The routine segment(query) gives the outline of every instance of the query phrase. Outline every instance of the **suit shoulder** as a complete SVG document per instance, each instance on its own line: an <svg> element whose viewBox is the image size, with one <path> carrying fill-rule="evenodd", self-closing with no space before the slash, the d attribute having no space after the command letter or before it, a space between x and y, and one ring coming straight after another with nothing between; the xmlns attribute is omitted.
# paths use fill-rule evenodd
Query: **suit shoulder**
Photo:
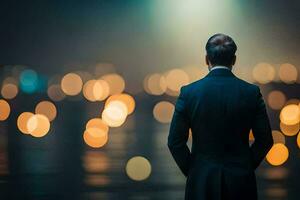
<svg viewBox="0 0 300 200"><path fill-rule="evenodd" d="M182 89L186 91L190 91L191 90L197 86L197 87L203 83L204 82L204 78L202 78L200 79L195 81L188 84L184 86L182 86Z"/></svg>
<svg viewBox="0 0 300 200"><path fill-rule="evenodd" d="M256 85L252 83L246 81L237 77L237 79L239 82L243 87L247 87L249 90L254 91L259 91L260 90L259 86Z"/></svg>

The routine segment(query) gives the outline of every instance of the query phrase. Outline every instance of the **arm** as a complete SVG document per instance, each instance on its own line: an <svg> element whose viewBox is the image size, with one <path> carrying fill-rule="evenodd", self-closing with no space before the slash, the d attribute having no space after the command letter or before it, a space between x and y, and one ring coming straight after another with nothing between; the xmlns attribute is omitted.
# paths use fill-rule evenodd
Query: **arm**
<svg viewBox="0 0 300 200"><path fill-rule="evenodd" d="M250 147L253 164L253 168L254 170L257 168L273 145L273 140L272 133L268 116L266 111L266 107L261 93L259 88L257 86L257 90L256 94L257 96L256 101L256 105L254 117L252 127L253 134L255 139L253 144Z"/></svg>
<svg viewBox="0 0 300 200"><path fill-rule="evenodd" d="M171 123L168 139L168 147L175 161L182 172L186 177L188 174L189 163L190 157L190 151L186 143L188 139L189 135L189 122L186 111L186 104L184 94L184 87L182 87L180 93L180 94L176 102L175 109Z"/></svg>

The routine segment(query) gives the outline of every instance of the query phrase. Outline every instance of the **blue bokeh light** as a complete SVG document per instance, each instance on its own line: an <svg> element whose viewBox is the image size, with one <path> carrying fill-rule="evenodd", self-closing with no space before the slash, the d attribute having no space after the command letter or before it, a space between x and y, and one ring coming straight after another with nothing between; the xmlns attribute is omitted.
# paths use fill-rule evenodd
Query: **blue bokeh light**
<svg viewBox="0 0 300 200"><path fill-rule="evenodd" d="M25 69L20 75L20 87L23 92L28 93L34 93L38 88L38 75L35 71L30 69Z"/></svg>

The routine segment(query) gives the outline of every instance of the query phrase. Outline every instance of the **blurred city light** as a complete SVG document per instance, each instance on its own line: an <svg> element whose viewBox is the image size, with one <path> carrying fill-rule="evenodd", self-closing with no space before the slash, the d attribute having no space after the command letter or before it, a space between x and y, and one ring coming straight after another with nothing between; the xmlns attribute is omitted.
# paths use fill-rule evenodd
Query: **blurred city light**
<svg viewBox="0 0 300 200"><path fill-rule="evenodd" d="M112 102L117 101L119 101L125 104L127 109L127 111L126 111L128 115L132 113L133 113L133 112L135 108L135 102L134 98L131 95L124 93L120 94L116 94L111 96L107 99L105 103L105 107L109 106Z"/></svg>
<svg viewBox="0 0 300 200"><path fill-rule="evenodd" d="M110 92L110 90L109 86L107 82L103 80L88 80L84 85L83 90L83 94L86 99L92 102L99 101L101 101L107 98Z"/></svg>
<svg viewBox="0 0 300 200"><path fill-rule="evenodd" d="M15 98L18 93L18 86L12 83L7 83L3 85L2 84L1 93L2 97L6 99L11 99Z"/></svg>
<svg viewBox="0 0 300 200"><path fill-rule="evenodd" d="M129 178L136 181L141 181L146 179L150 176L152 168L150 163L145 157L139 156L135 156L128 160L128 161L126 165L126 172Z"/></svg>
<svg viewBox="0 0 300 200"><path fill-rule="evenodd" d="M62 78L61 83L61 88L63 92L67 95L74 96L80 93L82 89L83 82L81 78L78 74L74 73L68 73Z"/></svg>
<svg viewBox="0 0 300 200"><path fill-rule="evenodd" d="M65 97L66 96L64 92L62 90L60 85L58 84L52 84L54 85L50 85L48 88L47 93L50 99L54 101L62 101Z"/></svg>
<svg viewBox="0 0 300 200"><path fill-rule="evenodd" d="M2 121L6 120L9 116L11 111L10 106L8 102L2 99L0 99L0 121Z"/></svg>
<svg viewBox="0 0 300 200"><path fill-rule="evenodd" d="M36 92L37 88L38 90L38 86L39 80L38 75L35 71L30 69L25 69L20 75L19 81L21 90L26 93L30 93L29 94Z"/></svg>
<svg viewBox="0 0 300 200"><path fill-rule="evenodd" d="M175 109L173 104L167 101L163 101L159 102L154 106L153 111L154 118L158 121L162 123L167 123L171 122L172 117L174 110Z"/></svg>
<svg viewBox="0 0 300 200"><path fill-rule="evenodd" d="M110 95L118 94L123 92L125 88L125 82L123 78L123 77L118 74L114 73L110 73L112 74L107 74L101 77L101 79L102 79L108 83L110 91Z"/></svg>
<svg viewBox="0 0 300 200"><path fill-rule="evenodd" d="M300 109L298 105L294 104L291 104L287 105L281 110L280 115L280 120L283 124L288 125L294 125L300 122Z"/></svg>
<svg viewBox="0 0 300 200"><path fill-rule="evenodd" d="M30 134L28 129L27 126L28 121L34 114L30 112L24 112L20 114L17 119L17 126L20 131L25 134Z"/></svg>
<svg viewBox="0 0 300 200"><path fill-rule="evenodd" d="M102 120L111 127L118 127L122 125L125 121L128 114L128 110L126 104L121 101L117 100L113 100L115 101L111 101L104 109L102 113Z"/></svg>
<svg viewBox="0 0 300 200"><path fill-rule="evenodd" d="M299 123L291 125L287 125L281 122L280 123L280 128L283 134L285 134L287 136L294 136L298 133L300 129L300 125Z"/></svg>
<svg viewBox="0 0 300 200"><path fill-rule="evenodd" d="M46 135L50 129L50 122L48 118L44 115L40 114L34 114L28 119L27 124L27 129L30 134L35 137L42 137Z"/></svg>
<svg viewBox="0 0 300 200"><path fill-rule="evenodd" d="M278 71L280 80L284 82L285 83L289 84L294 83L297 81L298 73L298 72L295 66L291 64L287 63L283 63L285 64L280 65L279 72Z"/></svg>
<svg viewBox="0 0 300 200"><path fill-rule="evenodd" d="M85 143L89 146L94 148L98 148L103 146L107 143L108 139L108 134L105 130L97 128L92 127L85 130L83 136Z"/></svg>
<svg viewBox="0 0 300 200"><path fill-rule="evenodd" d="M267 100L268 104L272 109L277 110L281 109L285 104L286 102L286 98L284 94L284 93L278 90L275 90L271 91L268 95Z"/></svg>
<svg viewBox="0 0 300 200"><path fill-rule="evenodd" d="M57 115L57 111L56 107L52 102L48 101L43 101L39 102L36 106L35 111L36 114L42 114L48 118L50 122L55 119L56 115Z"/></svg>
<svg viewBox="0 0 300 200"><path fill-rule="evenodd" d="M275 78L275 73L276 73L274 68L271 64L267 63L260 63L255 66L254 67L252 73L254 80L262 84L266 84L274 80Z"/></svg>
<svg viewBox="0 0 300 200"><path fill-rule="evenodd" d="M272 165L276 166L281 165L285 162L287 161L289 154L288 148L283 144L281 143L277 143L275 144L274 144L270 151L268 153L266 157L266 160Z"/></svg>
<svg viewBox="0 0 300 200"><path fill-rule="evenodd" d="M274 143L280 143L285 144L285 137L281 132L277 130L273 130L272 133L272 135Z"/></svg>

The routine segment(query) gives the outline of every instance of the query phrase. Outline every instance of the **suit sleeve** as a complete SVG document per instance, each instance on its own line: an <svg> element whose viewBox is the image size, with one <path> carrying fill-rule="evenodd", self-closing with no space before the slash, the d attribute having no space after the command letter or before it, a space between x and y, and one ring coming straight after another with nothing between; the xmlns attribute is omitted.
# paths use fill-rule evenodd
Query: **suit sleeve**
<svg viewBox="0 0 300 200"><path fill-rule="evenodd" d="M266 109L265 103L259 88L257 86L256 97L256 105L252 126L252 131L255 139L253 144L252 144L250 148L251 152L253 168L255 170L260 164L268 152L271 148L273 144L272 132L271 129L269 120Z"/></svg>
<svg viewBox="0 0 300 200"><path fill-rule="evenodd" d="M169 132L168 139L168 147L176 163L184 175L187 176L188 174L189 165L190 157L190 151L187 145L187 141L189 136L189 120L187 116L186 101L184 87L182 87L180 91L180 94L176 102L175 108Z"/></svg>

